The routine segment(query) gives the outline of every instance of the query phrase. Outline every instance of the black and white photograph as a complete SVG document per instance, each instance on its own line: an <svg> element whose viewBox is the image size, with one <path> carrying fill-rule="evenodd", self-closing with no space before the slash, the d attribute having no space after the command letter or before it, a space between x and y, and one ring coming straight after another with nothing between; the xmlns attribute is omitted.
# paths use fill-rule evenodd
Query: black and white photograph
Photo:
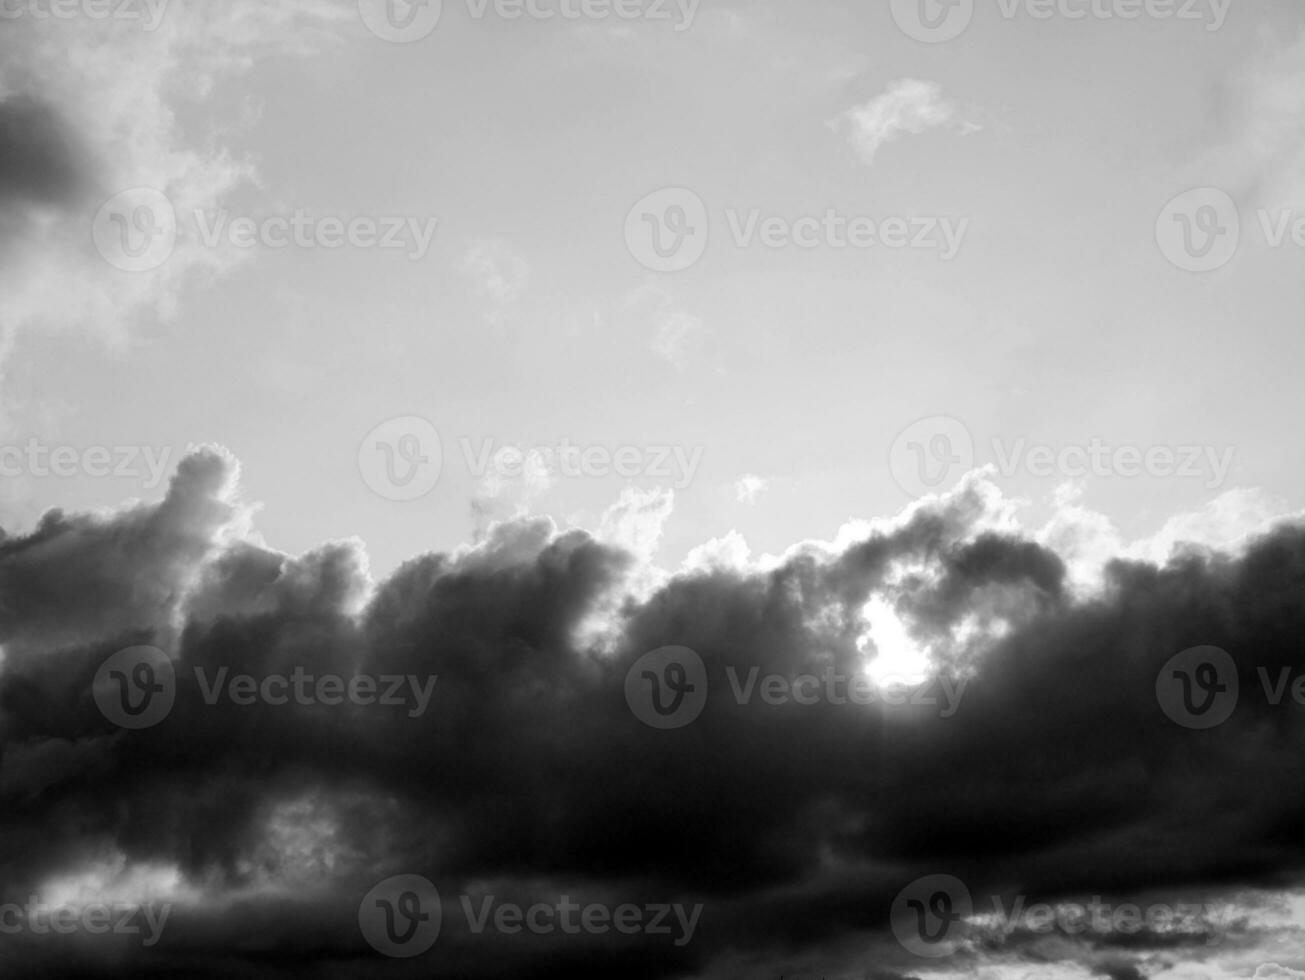
<svg viewBox="0 0 1305 980"><path fill-rule="evenodd" d="M0 979L19 980L1305 980L1305 5L1299 0L0 0Z"/></svg>

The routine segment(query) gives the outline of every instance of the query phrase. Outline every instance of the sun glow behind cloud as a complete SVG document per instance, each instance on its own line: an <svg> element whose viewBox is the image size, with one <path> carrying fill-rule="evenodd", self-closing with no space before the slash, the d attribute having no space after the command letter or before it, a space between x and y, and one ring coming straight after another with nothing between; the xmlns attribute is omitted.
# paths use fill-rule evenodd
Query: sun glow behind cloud
<svg viewBox="0 0 1305 980"><path fill-rule="evenodd" d="M900 684L912 685L922 683L929 675L931 664L927 651L914 641L906 625L888 601L882 595L874 595L863 608L861 614L868 627L857 640L858 649L868 658L865 669L868 676L881 686Z"/></svg>

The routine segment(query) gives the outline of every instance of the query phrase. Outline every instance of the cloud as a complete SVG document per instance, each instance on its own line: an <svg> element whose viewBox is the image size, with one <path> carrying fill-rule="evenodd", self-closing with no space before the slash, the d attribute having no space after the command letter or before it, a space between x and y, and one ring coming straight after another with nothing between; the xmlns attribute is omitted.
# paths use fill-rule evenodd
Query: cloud
<svg viewBox="0 0 1305 980"><path fill-rule="evenodd" d="M215 88L273 54L309 55L329 45L348 12L328 3L263 4L254 0L234 0L230 3L167 5L155 31L130 18L6 18L0 37L0 366L21 329L75 329L89 332L99 341L122 342L139 316L171 317L185 284L229 271L237 260L230 250L208 249L184 236L163 266L146 273L123 272L106 262L92 247L90 231L100 206L120 192L147 187L165 195L180 214L215 206L220 199L255 176L254 166L224 148L224 140L242 120L218 116L207 99Z"/></svg>
<svg viewBox="0 0 1305 980"><path fill-rule="evenodd" d="M626 292L619 304L619 317L638 331L652 334L647 342L650 349L660 358L678 368L684 368L690 355L702 344L704 324L702 318L684 308L668 290L656 284L645 283Z"/></svg>
<svg viewBox="0 0 1305 980"><path fill-rule="evenodd" d="M669 490L645 490L631 486L623 489L619 501L604 513L598 533L599 539L612 544L640 559L646 564L651 563L663 536L664 528L674 508L674 493Z"/></svg>
<svg viewBox="0 0 1305 980"><path fill-rule="evenodd" d="M704 903L702 926L689 946L610 934L554 942L469 933L455 897L446 906L446 931L429 963L460 976L737 976L741 949L752 972L782 964L794 975L924 974L888 930L888 907L907 882L943 870L963 878L976 896L1225 902L1247 910L1305 885L1305 850L1291 830L1305 807L1305 782L1291 777L1305 748L1295 712L1249 695L1221 729L1195 734L1165 719L1154 696L1160 666L1187 646L1219 644L1237 658L1245 693L1257 689L1257 671L1304 668L1305 524L1278 523L1231 552L1184 551L1162 564L1123 557L1107 564L1100 592L1078 597L1057 552L1008 526L1007 503L981 476L892 520L855 525L832 544L802 544L775 562L748 564L742 541L675 574L654 574L649 560L671 507L666 496L630 493L593 534L525 516L495 525L476 543L452 553L418 555L385 580L373 581L360 542L331 542L295 558L258 544L230 455L207 449L184 459L163 501L101 515L49 514L31 534L0 538L0 898L32 894L129 895L156 887L176 903L165 940L154 950L124 950L105 973L158 970L274 976L289 957L324 974L343 957L354 977L404 970L373 955L357 930L357 904L377 880L399 873L425 874L447 895L495 893L502 899ZM725 671L852 676L883 652L864 641L873 598L951 679L968 681L954 715L884 704L739 705ZM430 711L206 700L195 670L265 677L275 672L436 676ZM1219 948L1197 935L1059 937L1054 959L1121 977L1147 951L1192 964L1273 947L1287 925L1247 914ZM141 643L164 648L177 667L177 705L160 725L131 733L112 728L90 696L96 669L115 651ZM635 718L622 695L627 671L646 652L669 644L692 647L705 661L710 693L699 721L679 731L654 731ZM18 941L0 953L11 973L92 969L107 952L88 937L85 948ZM959 974L1051 956L1047 937L1014 932L1000 948L966 947L950 965Z"/></svg>
<svg viewBox="0 0 1305 980"><path fill-rule="evenodd" d="M737 482L735 488L738 501L750 505L755 504L763 493L768 489L769 481L753 474L747 474Z"/></svg>
<svg viewBox="0 0 1305 980"><path fill-rule="evenodd" d="M829 124L837 132L844 133L864 163L871 164L882 147L904 134L918 135L931 129L944 128L957 129L965 134L979 129L976 124L962 120L957 106L942 97L942 87L937 83L907 78L893 82L885 92L861 106L847 110Z"/></svg>
<svg viewBox="0 0 1305 980"><path fill-rule="evenodd" d="M71 199L84 182L84 162L65 123L50 106L29 95L17 95L0 102L0 199L11 209L16 204L53 204Z"/></svg>
<svg viewBox="0 0 1305 980"><path fill-rule="evenodd" d="M1220 128L1196 170L1206 182L1215 182L1225 187L1244 205L1290 206L1305 201L1305 33L1293 43L1285 45L1267 38L1254 58L1240 71L1225 80L1218 92Z"/></svg>
<svg viewBox="0 0 1305 980"><path fill-rule="evenodd" d="M474 294L486 304L486 319L498 326L504 325L521 296L529 285L531 273L530 265L524 257L505 242L498 240L483 240L472 244L457 265L457 272L471 283Z"/></svg>

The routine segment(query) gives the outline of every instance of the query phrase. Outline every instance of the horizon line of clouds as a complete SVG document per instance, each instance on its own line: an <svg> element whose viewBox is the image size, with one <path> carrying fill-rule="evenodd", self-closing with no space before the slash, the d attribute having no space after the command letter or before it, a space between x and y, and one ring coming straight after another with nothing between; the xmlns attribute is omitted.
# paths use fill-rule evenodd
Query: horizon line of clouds
<svg viewBox="0 0 1305 980"><path fill-rule="evenodd" d="M231 903L278 918L274 946L365 956L364 944L338 932L355 886L400 870L454 883L496 879L529 893L580 881L585 889L712 904L698 943L657 955L605 946L609 970L645 963L646 976L725 976L730 946L752 946L774 963L828 956L828 973L873 967L929 975L874 919L908 880L949 867L979 894L1229 894L1229 876L1272 897L1301 884L1305 858L1290 839L1260 833L1305 805L1305 791L1270 776L1298 765L1302 725L1255 704L1213 736L1169 725L1153 701L1155 671L1179 649L1206 642L1229 649L1245 668L1303 665L1305 521L1290 517L1225 550L1178 548L1161 564L1116 555L1089 597L1073 591L1072 561L1014 523L1015 505L977 472L950 493L916 502L896 518L848 525L835 541L797 543L780 558L658 571L650 560L672 500L654 493L629 496L596 534L527 515L492 525L480 539L452 552L419 555L378 581L359 541L332 542L293 558L260 543L231 455L210 448L185 457L162 501L98 515L51 512L31 534L0 538L0 841L5 888L35 893L98 860L120 868L100 896L157 867L189 898L175 914L180 959L230 947L247 921ZM715 686L705 714L681 733L651 731L630 714L620 693L623 674L645 652L670 643L696 650L712 669L856 673L877 650L871 600L933 658L934 670L970 676L963 705L949 720L895 715L886 707L741 711ZM201 709L192 690L158 729L116 734L90 700L90 676L116 649L155 644L182 666L260 676L302 666L319 673L439 677L434 703L420 718L266 705ZM1229 946L1180 948L1192 962L1275 951L1284 933L1276 926L1237 931ZM963 951L968 967L1035 960L1046 940L1016 933L1001 949ZM526 964L510 945L490 944L467 975L526 976ZM321 916L291 917L279 897L291 886L322 897ZM1131 963L1175 948L1152 936L1145 950L1113 938L1109 950ZM1066 941L1064 956L1090 965L1101 951ZM1146 867L1125 858L1149 840Z"/></svg>

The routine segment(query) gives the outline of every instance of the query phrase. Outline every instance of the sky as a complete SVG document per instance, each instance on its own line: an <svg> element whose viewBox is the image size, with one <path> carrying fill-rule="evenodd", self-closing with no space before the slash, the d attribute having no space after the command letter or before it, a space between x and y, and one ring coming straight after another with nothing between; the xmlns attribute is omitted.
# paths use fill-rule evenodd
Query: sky
<svg viewBox="0 0 1305 980"><path fill-rule="evenodd" d="M1291 0L442 0L0 0L0 798L0 903L40 901L170 909L160 942L5 932L0 958L13 971L235 971L276 977L293 956L310 975L773 977L1305 978L1300 705L1295 703L1305 580L1301 269L1305 259L1305 12ZM591 903L702 907L692 938L479 934L458 896L523 904L564 894ZM961 914L958 940L903 939L913 896L924 918L954 904L1197 906L1211 922L1080 932ZM310 672L402 678L411 712L207 698L221 669L261 679ZM398 956L356 912L375 885L395 910L434 882L443 898L444 931L433 950ZM167 675L176 704L144 728L110 710L113 671L123 682ZM1193 721L1201 694L1234 710L1206 729ZM807 706L798 676L842 677Z"/></svg>

